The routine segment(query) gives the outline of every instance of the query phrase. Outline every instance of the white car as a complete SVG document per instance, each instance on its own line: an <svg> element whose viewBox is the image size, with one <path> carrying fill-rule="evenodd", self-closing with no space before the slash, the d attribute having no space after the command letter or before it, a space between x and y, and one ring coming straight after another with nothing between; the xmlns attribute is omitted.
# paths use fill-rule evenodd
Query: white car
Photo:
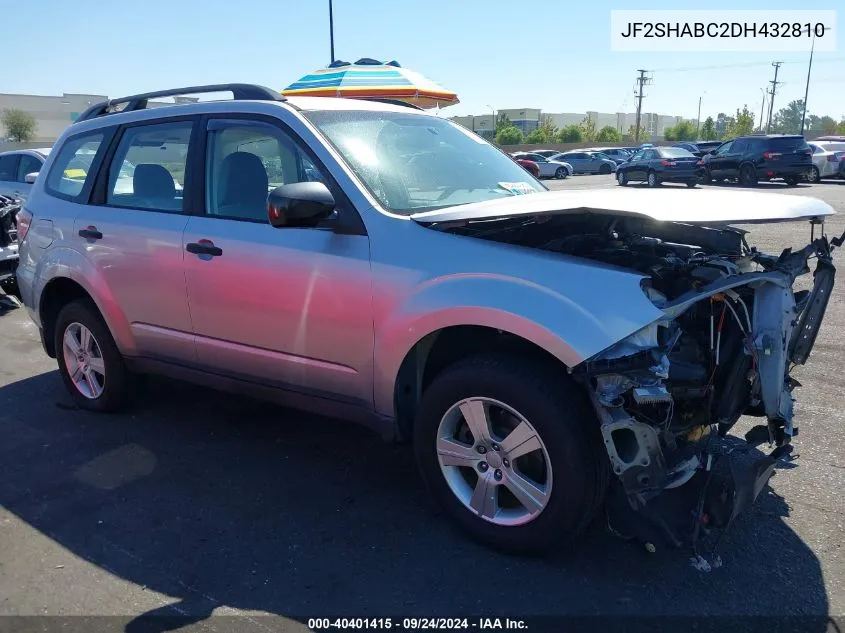
<svg viewBox="0 0 845 633"><path fill-rule="evenodd" d="M816 141L808 143L813 152L812 157L813 166L808 177L809 182L817 182L823 178L834 178L839 177L839 165L840 161L845 160L845 142L829 141Z"/></svg>
<svg viewBox="0 0 845 633"><path fill-rule="evenodd" d="M552 160L539 153L518 152L512 155L518 159L531 160L537 164L541 178L552 178L563 179L573 175L574 171L572 165L566 162L557 160Z"/></svg>

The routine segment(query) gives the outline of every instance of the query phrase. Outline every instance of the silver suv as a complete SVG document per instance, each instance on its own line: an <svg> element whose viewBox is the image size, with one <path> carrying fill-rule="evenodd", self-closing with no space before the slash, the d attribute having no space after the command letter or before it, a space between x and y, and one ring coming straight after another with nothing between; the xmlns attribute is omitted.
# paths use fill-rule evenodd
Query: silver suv
<svg viewBox="0 0 845 633"><path fill-rule="evenodd" d="M580 533L602 507L616 531L654 542L656 530L677 544L699 539L701 522L718 529L756 497L794 436L791 366L807 361L833 284L832 248L842 242L817 236L805 249L773 257L751 249L734 223L807 220L817 224L834 210L820 201L797 196L727 191L549 191L510 158L461 126L409 106L347 99L285 98L266 88L240 84L188 88L128 97L95 105L59 138L18 218L22 259L17 274L24 302L74 401L88 410L114 411L129 403L134 373L152 372L255 395L368 425L389 439L411 441L428 490L462 528L490 546L513 551L535 550ZM758 433L776 449L745 464L724 447L726 433L742 414L761 417ZM145 109L149 98L229 90L234 98ZM790 290L811 257L817 260L812 292Z"/></svg>

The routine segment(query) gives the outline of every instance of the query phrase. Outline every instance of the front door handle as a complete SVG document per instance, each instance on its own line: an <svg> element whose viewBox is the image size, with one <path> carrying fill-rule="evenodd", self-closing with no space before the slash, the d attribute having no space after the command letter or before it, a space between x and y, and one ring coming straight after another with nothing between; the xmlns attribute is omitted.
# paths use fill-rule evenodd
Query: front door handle
<svg viewBox="0 0 845 633"><path fill-rule="evenodd" d="M86 239L95 240L99 240L103 238L103 234L94 226L89 226L85 228L78 231L78 235Z"/></svg>
<svg viewBox="0 0 845 633"><path fill-rule="evenodd" d="M186 251L193 254L210 256L214 257L223 255L223 250L215 245L209 240L200 240L195 243L188 243L186 246Z"/></svg>

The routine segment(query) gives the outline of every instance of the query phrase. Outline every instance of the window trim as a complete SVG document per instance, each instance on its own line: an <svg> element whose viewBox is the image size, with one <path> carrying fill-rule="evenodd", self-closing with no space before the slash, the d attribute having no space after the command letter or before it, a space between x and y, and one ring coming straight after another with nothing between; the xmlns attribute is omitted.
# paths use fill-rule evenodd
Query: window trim
<svg viewBox="0 0 845 633"><path fill-rule="evenodd" d="M103 157L102 165L97 174L90 201L90 205L126 210L133 210L170 215L190 215L189 209L193 200L190 187L191 179L191 155L196 145L198 115L178 115L173 116L129 122L121 125L116 128L107 152ZM185 182L183 186L183 205L181 211L172 211L132 206L120 206L109 204L107 198L110 168L118 149L127 130L131 128L183 122L191 122L192 127L185 167Z"/></svg>
<svg viewBox="0 0 845 633"><path fill-rule="evenodd" d="M202 115L196 129L199 137L191 170L195 175L192 185L192 193L195 211L190 214L206 218L225 221L233 221L266 225L273 230L329 230L341 234L366 236L367 232L360 214L321 160L291 127L278 118L262 114L229 112ZM313 227L294 227L279 229L273 229L268 220L207 214L206 195L206 174L208 144L209 128L222 123L229 124L233 127L268 127L286 136L291 143L307 157L324 178L327 186L336 203L337 218ZM223 125L221 129L227 129L230 125Z"/></svg>
<svg viewBox="0 0 845 633"><path fill-rule="evenodd" d="M51 161L50 168L44 181L43 189L46 194L52 197L74 203L85 205L92 204L92 194L95 190L95 186L99 179L103 162L111 147L117 130L117 126L105 126L84 131L67 137L55 151L55 156ZM94 177L86 179L79 194L72 196L54 189L49 184L57 165L57 161L68 144L85 137L92 137L102 135L102 140L99 145L90 166L89 176L92 172Z"/></svg>

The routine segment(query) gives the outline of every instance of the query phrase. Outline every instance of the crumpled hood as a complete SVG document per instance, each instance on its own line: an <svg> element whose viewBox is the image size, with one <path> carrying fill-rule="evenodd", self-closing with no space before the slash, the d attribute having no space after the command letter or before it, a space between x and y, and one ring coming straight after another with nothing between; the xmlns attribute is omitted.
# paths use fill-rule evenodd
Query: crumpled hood
<svg viewBox="0 0 845 633"><path fill-rule="evenodd" d="M691 190L684 188L644 189L620 187L616 189L544 192L528 194L457 206L411 215L412 219L421 224L485 220L541 214L574 214L587 213L640 216L660 221L677 222L710 226L795 221L832 215L836 213L831 206L820 200L806 196L706 188Z"/></svg>

